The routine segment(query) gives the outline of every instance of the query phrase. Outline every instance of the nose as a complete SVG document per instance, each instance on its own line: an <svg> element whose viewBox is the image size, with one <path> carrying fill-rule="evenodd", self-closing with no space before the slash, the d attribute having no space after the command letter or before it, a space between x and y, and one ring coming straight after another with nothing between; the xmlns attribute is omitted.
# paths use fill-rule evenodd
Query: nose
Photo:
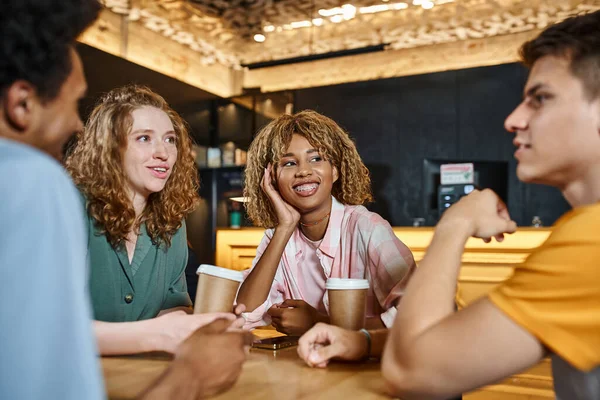
<svg viewBox="0 0 600 400"><path fill-rule="evenodd" d="M153 157L161 160L165 160L169 157L168 156L167 150L165 144L161 141L156 141L154 145L153 152Z"/></svg>
<svg viewBox="0 0 600 400"><path fill-rule="evenodd" d="M513 110L513 111L506 119L504 124L505 128L508 132L514 133L521 130L525 130L528 128L529 114L526 106L523 102Z"/></svg>
<svg viewBox="0 0 600 400"><path fill-rule="evenodd" d="M312 175L312 168L311 164L306 162L303 162L299 164L298 169L296 175L300 177L303 177Z"/></svg>

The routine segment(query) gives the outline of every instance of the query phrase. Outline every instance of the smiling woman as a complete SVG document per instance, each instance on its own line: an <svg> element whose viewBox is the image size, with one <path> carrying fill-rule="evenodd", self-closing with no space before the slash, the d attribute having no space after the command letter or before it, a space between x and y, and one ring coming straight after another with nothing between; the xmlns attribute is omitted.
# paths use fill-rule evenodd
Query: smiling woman
<svg viewBox="0 0 600 400"><path fill-rule="evenodd" d="M349 278L368 279L370 283L367 295L366 325L373 328L388 326L395 314L395 308L415 266L412 253L394 234L388 222L375 213L370 212L362 205L372 200L369 172L363 163L353 142L347 133L331 119L314 111L306 110L294 115L283 115L262 129L253 141L249 150L244 193L249 200L245 203L250 217L256 225L268 228L257 250L253 265L239 291L237 304L245 304L249 312L245 316L248 327L271 323L282 333L300 335L318 322L328 321L329 307L325 284L328 278Z"/></svg>
<svg viewBox="0 0 600 400"><path fill-rule="evenodd" d="M79 189L88 215L88 253L91 268L90 285L96 332L101 352L105 354L128 353L157 350L174 351L178 344L201 325L214 319L214 315L188 315L182 311L168 312L177 307L189 307L191 303L187 290L184 272L188 257L184 217L193 210L197 201L198 178L191 152L191 141L183 120L171 109L163 98L146 87L130 85L110 92L103 97L93 111L71 154L67 158L67 167Z"/></svg>

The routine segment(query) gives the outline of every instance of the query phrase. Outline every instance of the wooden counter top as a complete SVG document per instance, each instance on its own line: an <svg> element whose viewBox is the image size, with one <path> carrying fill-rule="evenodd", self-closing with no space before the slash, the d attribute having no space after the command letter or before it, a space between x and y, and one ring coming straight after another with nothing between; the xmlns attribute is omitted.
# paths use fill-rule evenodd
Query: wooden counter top
<svg viewBox="0 0 600 400"><path fill-rule="evenodd" d="M221 400L232 399L265 400L272 399L285 400L308 399L362 399L366 400L387 399L383 391L383 382L378 361L372 361L361 363L334 363L325 369L314 369L307 366L298 356L296 346L275 351L270 350L252 349L239 380L231 390L212 398ZM102 364L107 392L110 399L133 399L162 374L170 362L170 357L162 355L147 355L145 356L119 357L102 357ZM276 331L259 331L257 336L265 337L278 336Z"/></svg>

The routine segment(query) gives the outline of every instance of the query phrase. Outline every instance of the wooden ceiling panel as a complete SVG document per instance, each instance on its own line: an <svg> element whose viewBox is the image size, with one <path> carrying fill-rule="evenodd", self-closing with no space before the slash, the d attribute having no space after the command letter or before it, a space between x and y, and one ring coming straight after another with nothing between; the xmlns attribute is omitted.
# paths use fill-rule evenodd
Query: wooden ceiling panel
<svg viewBox="0 0 600 400"><path fill-rule="evenodd" d="M382 45L390 49L403 49L525 32L539 29L575 13L600 9L600 0L408 0L404 3L393 0L125 0L103 0L106 7L113 12L124 15L130 23L138 24L181 44L202 55L203 62L207 64L217 63L237 69L241 65ZM265 41L259 44L253 38L255 34L265 35ZM329 15L323 15L321 10L329 11ZM336 6L339 13L334 16Z"/></svg>

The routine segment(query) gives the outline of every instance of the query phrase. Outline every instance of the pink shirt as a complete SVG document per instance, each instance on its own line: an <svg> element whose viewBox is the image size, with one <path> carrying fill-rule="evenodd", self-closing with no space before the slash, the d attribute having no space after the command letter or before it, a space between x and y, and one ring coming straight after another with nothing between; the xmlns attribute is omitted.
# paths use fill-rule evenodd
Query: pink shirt
<svg viewBox="0 0 600 400"><path fill-rule="evenodd" d="M370 287L367 294L367 317L380 316L383 323L388 327L392 326L396 313L396 306L403 293L409 279L415 268L415 263L411 252L395 235L389 223L376 213L372 213L362 206L350 206L342 204L332 197L332 206L328 228L322 241L315 249L300 230L296 229L285 248L273 281L270 292L265 302L253 311L244 314L246 321L245 328L270 324L270 317L266 312L273 305L288 299L299 299L303 300L322 313L328 313L328 301L325 288L326 278L342 278L369 279ZM270 229L265 232L252 265L256 266L274 233L274 229Z"/></svg>

